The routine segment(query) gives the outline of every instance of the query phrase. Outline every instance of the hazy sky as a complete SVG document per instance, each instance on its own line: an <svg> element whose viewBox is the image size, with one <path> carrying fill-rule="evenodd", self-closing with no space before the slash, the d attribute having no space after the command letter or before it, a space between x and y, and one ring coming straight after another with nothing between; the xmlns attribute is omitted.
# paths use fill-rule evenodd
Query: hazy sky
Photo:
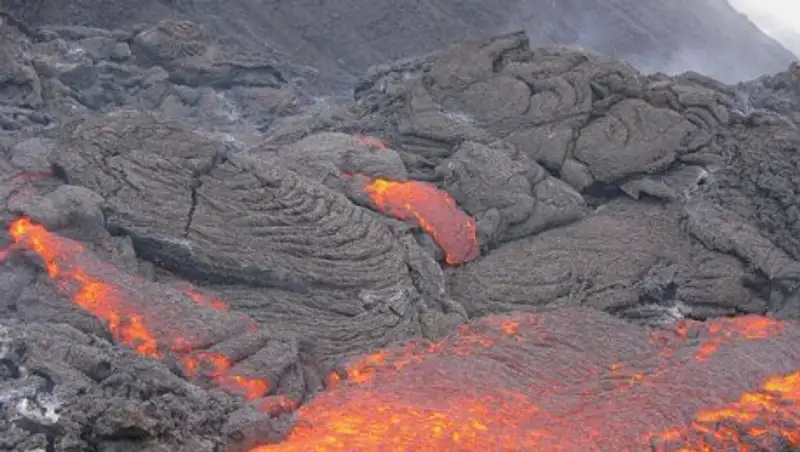
<svg viewBox="0 0 800 452"><path fill-rule="evenodd" d="M780 41L791 50L800 56L800 0L728 0L732 5L743 13L747 14L752 21L768 34Z"/></svg>

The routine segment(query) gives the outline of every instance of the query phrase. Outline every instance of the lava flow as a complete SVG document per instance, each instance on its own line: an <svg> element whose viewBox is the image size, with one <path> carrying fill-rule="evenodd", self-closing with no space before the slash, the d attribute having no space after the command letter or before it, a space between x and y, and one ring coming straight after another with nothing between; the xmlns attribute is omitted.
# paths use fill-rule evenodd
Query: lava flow
<svg viewBox="0 0 800 452"><path fill-rule="evenodd" d="M458 332L437 343L413 342L363 356L328 378L328 390L296 410L298 421L283 443L256 446L251 452L331 451L635 451L644 450L700 452L723 450L753 451L800 445L800 351L793 345L800 341L800 325L757 316L678 324L676 328L655 334L595 310L564 308L543 313L484 318L459 328ZM193 318L208 322L233 322L239 314L225 309L223 302L194 293L191 301L184 291L168 292L165 287L132 282L95 261L82 244L55 235L24 217L9 226L14 247L30 249L40 255L52 280L78 305L106 322L115 339L141 354L157 358L176 357L188 378L203 378L250 401L267 395L270 381L241 374L227 355L213 348L199 350L191 336ZM268 400L256 405L270 411Z"/></svg>
<svg viewBox="0 0 800 452"><path fill-rule="evenodd" d="M430 234L445 253L445 261L452 266L478 258L480 253L477 241L476 221L460 209L449 195L431 184L417 181L395 181L379 178L371 181L365 186L365 190L377 208L402 220L414 220L423 229Z"/></svg>
<svg viewBox="0 0 800 452"><path fill-rule="evenodd" d="M137 294L107 280L93 266L84 264L90 262L87 250L79 243L59 237L24 217L11 222L9 233L17 246L25 247L37 253L44 262L48 274L65 293L79 306L105 322L116 341L123 343L139 354L156 358L164 358L166 352L175 354L185 373L190 377L199 376L201 370L216 384L227 391L238 394L249 400L264 396L269 389L269 382L263 379L251 378L232 371L233 363L221 353L193 352L191 342L188 338L190 332L178 327L162 327L162 333L167 330L177 336L159 337L152 326L163 321L163 313L146 309L136 300ZM225 316L227 307L221 301L210 299L199 293L191 291L182 295L192 300L189 309L212 309L220 316ZM162 312L171 312L168 308Z"/></svg>
<svg viewBox="0 0 800 452"><path fill-rule="evenodd" d="M458 334L438 343L412 343L367 355L346 368L344 380L335 375L330 389L298 410L300 420L285 442L257 447L250 452L333 451L612 451L638 451L645 450L693 452L774 450L777 443L800 445L796 420L800 406L800 373L756 378L732 388L714 388L713 377L731 374L730 364L745 374L751 371L740 367L752 361L747 350L733 364L722 359L722 354L695 352L715 347L763 345L774 354L765 360L782 356L768 341L777 339L785 326L781 322L757 316L688 325L680 330L703 331L707 337L699 342L682 340L679 330L668 354L644 332L626 346L645 350L647 356L630 356L631 349L618 342L627 332L598 341L585 333L593 323L577 321L568 331L563 318L520 314L512 318L488 318L461 328ZM627 357L626 366L635 369L649 359L669 357L668 366L658 366L658 372L642 372L634 385L607 384L604 368L619 368L619 359ZM732 328L726 342L718 340L721 329ZM750 385L762 385L758 392L741 392ZM790 358L795 366L800 362L800 354ZM708 400L737 400L727 404ZM786 340L797 340L799 331ZM684 428L669 427L684 424Z"/></svg>
<svg viewBox="0 0 800 452"><path fill-rule="evenodd" d="M779 449L782 444L800 447L800 371L786 375L767 378L758 391L745 393L740 396L738 401L722 408L703 410L685 427L669 429L656 436L663 450L700 451L734 450L744 452L750 452ZM668 448L671 443L680 446L673 449Z"/></svg>

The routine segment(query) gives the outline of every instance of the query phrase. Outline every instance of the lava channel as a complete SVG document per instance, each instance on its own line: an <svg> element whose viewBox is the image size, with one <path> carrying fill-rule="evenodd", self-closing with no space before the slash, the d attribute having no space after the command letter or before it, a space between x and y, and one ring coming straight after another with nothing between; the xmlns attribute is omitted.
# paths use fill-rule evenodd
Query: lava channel
<svg viewBox="0 0 800 452"><path fill-rule="evenodd" d="M110 266L96 262L82 244L59 236L24 217L13 221L8 230L16 246L35 251L44 262L47 272L61 291L68 295L74 303L105 322L115 340L128 346L138 354L158 359L166 358L167 353L175 357L188 377L207 377L220 388L249 400L264 396L270 388L270 381L237 373L231 360L222 353L193 350L215 340L208 337L197 337L196 332L209 332L208 323L227 331L250 330L256 325L253 320L239 313L228 313L223 301L211 299L196 291L168 293L146 293L143 281L123 281L125 277Z"/></svg>
<svg viewBox="0 0 800 452"><path fill-rule="evenodd" d="M423 229L430 234L445 253L445 262L450 265L456 265L470 261L480 256L480 252L477 240L477 230L475 220L460 209L449 195L431 184L418 181L395 181L379 178L366 183L365 191L378 209L401 220L413 220Z"/></svg>

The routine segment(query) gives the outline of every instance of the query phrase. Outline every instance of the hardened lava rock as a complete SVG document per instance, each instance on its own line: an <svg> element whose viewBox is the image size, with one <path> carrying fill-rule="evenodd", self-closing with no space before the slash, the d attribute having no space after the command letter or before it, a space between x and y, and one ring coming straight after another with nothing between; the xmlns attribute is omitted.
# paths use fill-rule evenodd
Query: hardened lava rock
<svg viewBox="0 0 800 452"><path fill-rule="evenodd" d="M94 448L102 450L120 450L127 447L150 452L169 450L211 452L222 442L219 436L220 427L237 407L235 399L222 393L207 392L172 373L164 364L141 357L63 323L4 324L0 329L3 334L0 363L0 427L4 433L0 445L3 450L53 450L76 452Z"/></svg>

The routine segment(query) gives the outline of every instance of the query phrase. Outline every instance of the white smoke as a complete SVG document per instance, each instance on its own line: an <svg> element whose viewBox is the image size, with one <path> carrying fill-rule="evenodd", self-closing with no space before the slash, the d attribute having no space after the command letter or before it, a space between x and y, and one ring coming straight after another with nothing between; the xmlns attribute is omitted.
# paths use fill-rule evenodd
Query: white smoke
<svg viewBox="0 0 800 452"><path fill-rule="evenodd" d="M796 0L728 0L733 7L744 14L764 32L781 43L795 54L800 56L800 1Z"/></svg>

